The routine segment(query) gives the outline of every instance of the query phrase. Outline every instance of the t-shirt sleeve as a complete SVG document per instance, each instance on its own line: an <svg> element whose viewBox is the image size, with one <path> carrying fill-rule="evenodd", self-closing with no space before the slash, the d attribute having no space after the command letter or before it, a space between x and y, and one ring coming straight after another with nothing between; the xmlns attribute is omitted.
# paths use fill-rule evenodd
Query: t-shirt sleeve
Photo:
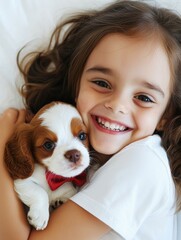
<svg viewBox="0 0 181 240"><path fill-rule="evenodd" d="M77 194L70 199L76 203L96 217L109 226L120 235L124 238L129 238L133 237L146 218L162 209L167 202L169 189L168 188L168 171L167 167L156 153L145 146L139 145L138 145L125 148L113 157L103 166L99 169L97 171L86 186Z"/></svg>

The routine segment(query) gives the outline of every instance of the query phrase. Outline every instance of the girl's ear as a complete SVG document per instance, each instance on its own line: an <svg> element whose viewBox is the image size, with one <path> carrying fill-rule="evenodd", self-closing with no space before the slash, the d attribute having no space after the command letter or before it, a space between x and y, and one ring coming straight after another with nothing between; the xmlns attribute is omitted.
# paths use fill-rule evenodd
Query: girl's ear
<svg viewBox="0 0 181 240"><path fill-rule="evenodd" d="M164 126L166 122L166 119L164 118L162 119L161 119L157 125L156 130L159 131L163 131Z"/></svg>
<svg viewBox="0 0 181 240"><path fill-rule="evenodd" d="M9 140L6 145L4 158L7 169L13 179L23 179L29 177L33 173L34 167L34 162L32 154L31 137L31 133L32 131L31 126L32 125L23 123L19 125L12 136Z"/></svg>

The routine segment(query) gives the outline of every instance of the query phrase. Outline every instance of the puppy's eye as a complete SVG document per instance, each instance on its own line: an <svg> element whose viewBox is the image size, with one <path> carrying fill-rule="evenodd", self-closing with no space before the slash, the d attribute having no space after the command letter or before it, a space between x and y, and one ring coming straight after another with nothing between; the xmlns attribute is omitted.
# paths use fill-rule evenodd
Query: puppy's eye
<svg viewBox="0 0 181 240"><path fill-rule="evenodd" d="M80 132L78 136L78 138L82 141L86 140L87 136L88 135L84 132Z"/></svg>
<svg viewBox="0 0 181 240"><path fill-rule="evenodd" d="M55 147L55 143L49 140L49 141L44 142L43 147L46 151L52 151Z"/></svg>

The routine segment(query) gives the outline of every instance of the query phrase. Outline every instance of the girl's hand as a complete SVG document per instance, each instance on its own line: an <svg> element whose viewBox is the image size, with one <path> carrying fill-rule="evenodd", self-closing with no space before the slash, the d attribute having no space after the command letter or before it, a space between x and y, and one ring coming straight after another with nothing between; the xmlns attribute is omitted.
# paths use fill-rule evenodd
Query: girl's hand
<svg viewBox="0 0 181 240"><path fill-rule="evenodd" d="M11 136L18 124L24 122L25 120L25 110L18 110L11 108L9 109L7 109L4 113L0 115L0 135L1 133L0 144L1 146L5 145L8 140Z"/></svg>

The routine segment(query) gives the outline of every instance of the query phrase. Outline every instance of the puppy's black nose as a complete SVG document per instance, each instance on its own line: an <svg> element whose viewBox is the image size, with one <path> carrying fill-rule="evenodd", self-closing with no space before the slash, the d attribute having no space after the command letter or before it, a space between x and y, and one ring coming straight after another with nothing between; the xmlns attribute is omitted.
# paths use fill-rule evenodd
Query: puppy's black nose
<svg viewBox="0 0 181 240"><path fill-rule="evenodd" d="M77 149L73 149L68 151L63 155L68 159L68 160L74 163L77 163L80 159L81 154L80 151L76 150Z"/></svg>

